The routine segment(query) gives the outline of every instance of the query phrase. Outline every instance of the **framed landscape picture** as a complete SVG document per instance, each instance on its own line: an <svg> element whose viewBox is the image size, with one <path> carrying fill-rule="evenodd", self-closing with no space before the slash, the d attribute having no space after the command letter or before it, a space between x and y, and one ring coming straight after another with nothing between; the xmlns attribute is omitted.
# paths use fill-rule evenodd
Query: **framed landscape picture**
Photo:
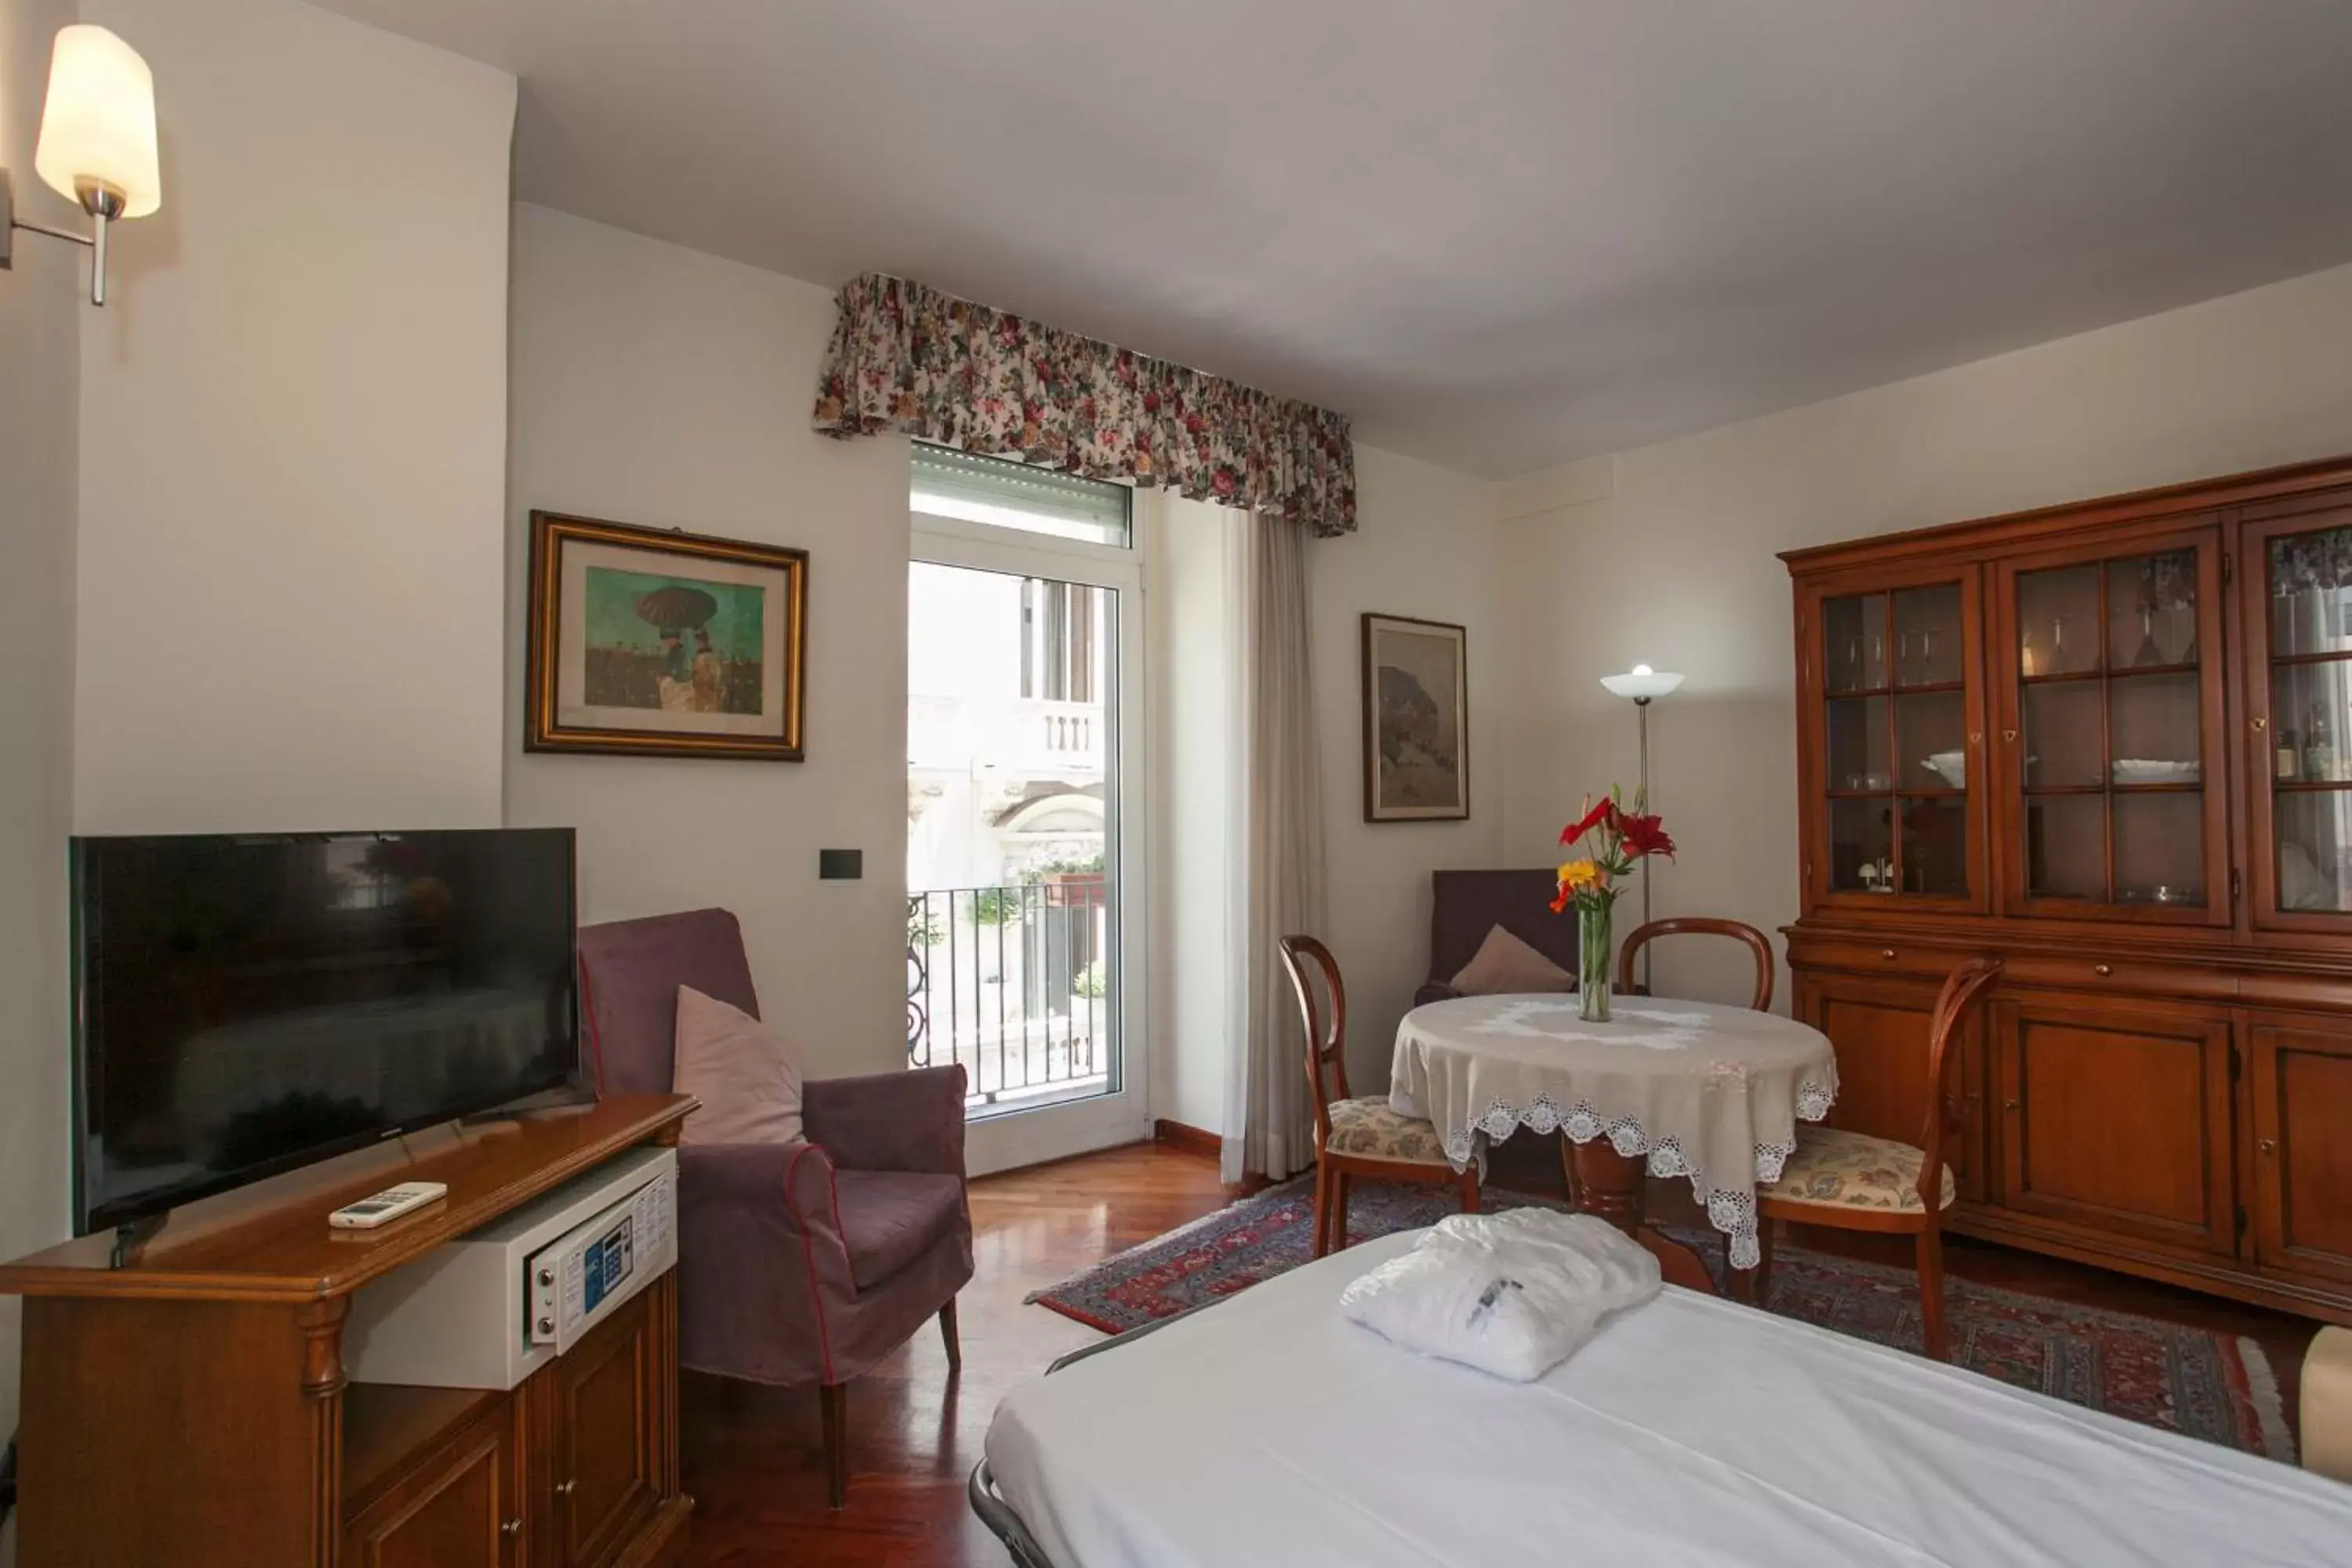
<svg viewBox="0 0 2352 1568"><path fill-rule="evenodd" d="M1364 761L1364 818L1369 822L1458 820L1469 817L1467 760L1466 634L1461 626L1368 613L1361 616Z"/></svg>
<svg viewBox="0 0 2352 1568"><path fill-rule="evenodd" d="M806 552L534 510L531 516L525 749L534 751L799 761L803 758L808 559Z"/></svg>

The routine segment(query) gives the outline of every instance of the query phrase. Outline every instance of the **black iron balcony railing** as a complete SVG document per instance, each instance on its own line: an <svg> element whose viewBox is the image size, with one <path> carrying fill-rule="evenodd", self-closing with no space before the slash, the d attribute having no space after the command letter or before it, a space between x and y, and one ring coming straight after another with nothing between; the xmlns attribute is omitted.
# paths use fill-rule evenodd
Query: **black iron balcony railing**
<svg viewBox="0 0 2352 1568"><path fill-rule="evenodd" d="M1116 1061L1109 897L1102 872L1050 873L1034 882L912 893L908 900L908 1050L913 1068L961 1062L968 1074L968 1110L982 1110L1027 1100L1109 1089Z"/></svg>

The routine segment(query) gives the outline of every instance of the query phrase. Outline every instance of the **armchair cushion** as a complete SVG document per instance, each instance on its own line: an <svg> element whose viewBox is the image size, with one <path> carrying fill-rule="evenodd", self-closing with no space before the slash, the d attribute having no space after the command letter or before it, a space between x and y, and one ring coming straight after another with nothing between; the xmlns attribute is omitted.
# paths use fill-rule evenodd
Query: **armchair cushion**
<svg viewBox="0 0 2352 1568"><path fill-rule="evenodd" d="M1499 926L1572 976L1579 964L1576 921L1551 912L1549 905L1557 890L1557 870L1547 868L1523 870L1441 870L1433 874L1429 978L1415 998L1418 1005L1464 994L1454 985L1454 977L1472 961L1494 927Z"/></svg>
<svg viewBox="0 0 2352 1568"><path fill-rule="evenodd" d="M840 1226L856 1287L863 1293L883 1284L927 1251L956 1225L964 1203L963 1180L954 1175L910 1172L844 1169L835 1173L835 1194Z"/></svg>
<svg viewBox="0 0 2352 1568"><path fill-rule="evenodd" d="M1452 977L1451 987L1460 994L1472 996L1515 993L1568 992L1575 989L1575 976L1497 923L1491 928L1472 961Z"/></svg>
<svg viewBox="0 0 2352 1568"><path fill-rule="evenodd" d="M803 1076L799 1051L752 1016L686 985L679 985L677 998L674 1090L696 1096L701 1104L682 1124L680 1144L793 1143L803 1137Z"/></svg>

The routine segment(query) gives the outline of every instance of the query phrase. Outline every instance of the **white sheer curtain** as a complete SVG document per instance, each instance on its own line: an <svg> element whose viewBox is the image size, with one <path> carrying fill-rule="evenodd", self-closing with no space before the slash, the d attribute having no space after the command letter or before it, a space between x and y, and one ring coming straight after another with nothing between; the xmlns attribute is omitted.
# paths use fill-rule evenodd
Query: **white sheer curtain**
<svg viewBox="0 0 2352 1568"><path fill-rule="evenodd" d="M1241 984L1227 1073L1222 1179L1234 1183L1252 1174L1280 1178L1312 1165L1314 1156L1303 1032L1297 1005L1275 944L1283 934L1322 931L1326 910L1321 776L1309 649L1306 530L1295 521L1251 514L1241 555L1240 777L1242 863L1234 973Z"/></svg>

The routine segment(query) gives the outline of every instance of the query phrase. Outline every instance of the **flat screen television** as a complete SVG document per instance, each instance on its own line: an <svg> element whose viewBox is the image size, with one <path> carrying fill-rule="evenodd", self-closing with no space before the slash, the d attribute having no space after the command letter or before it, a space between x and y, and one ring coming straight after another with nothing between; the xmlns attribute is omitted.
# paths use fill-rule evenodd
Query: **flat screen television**
<svg viewBox="0 0 2352 1568"><path fill-rule="evenodd" d="M492 1109L572 1080L579 1064L573 833L566 828L78 838L71 843L75 1083L74 1184L78 1234L89 1234L418 1127Z"/></svg>

